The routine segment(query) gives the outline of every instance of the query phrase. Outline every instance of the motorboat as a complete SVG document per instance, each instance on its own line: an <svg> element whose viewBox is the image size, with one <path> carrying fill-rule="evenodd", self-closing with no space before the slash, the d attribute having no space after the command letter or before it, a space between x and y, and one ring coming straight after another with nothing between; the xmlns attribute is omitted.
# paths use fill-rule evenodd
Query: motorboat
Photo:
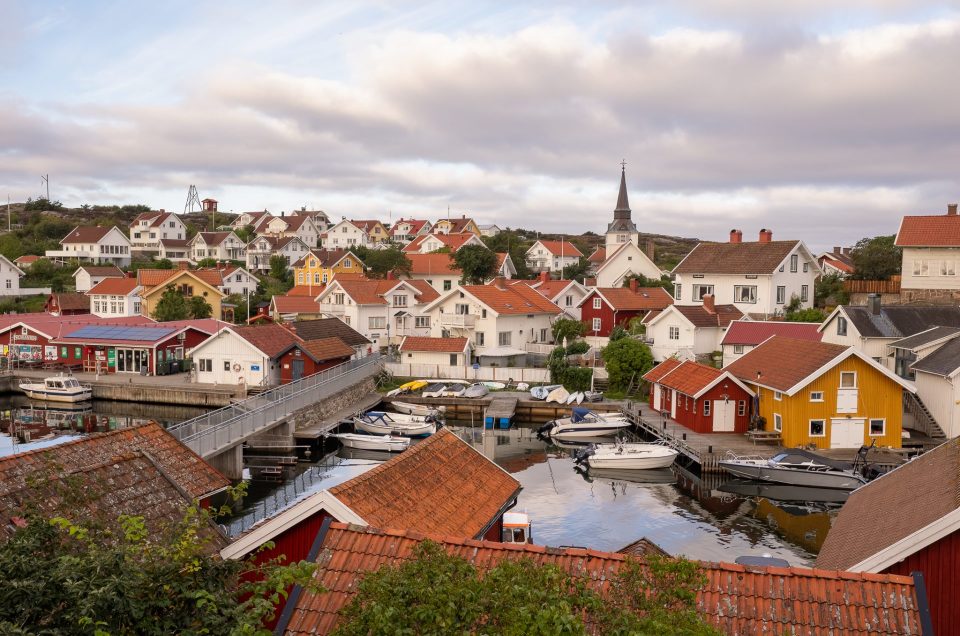
<svg viewBox="0 0 960 636"><path fill-rule="evenodd" d="M443 406L437 407L430 405L424 405L398 401L390 402L391 407L400 413L422 416L435 416L445 408Z"/></svg>
<svg viewBox="0 0 960 636"><path fill-rule="evenodd" d="M409 437L397 437L390 435L374 435L351 433L340 433L330 436L338 439L345 447L362 450L397 452L405 451L409 446L411 441Z"/></svg>
<svg viewBox="0 0 960 636"><path fill-rule="evenodd" d="M378 416L387 416L393 421L404 423L426 423L435 422L439 419L437 412L425 415L414 414L395 412L389 412L378 410L366 411L365 415Z"/></svg>
<svg viewBox="0 0 960 636"><path fill-rule="evenodd" d="M604 437L614 435L620 431L631 426L631 422L623 414L600 414L583 407L573 407L571 416L567 418L560 418L547 423L537 431L541 434L547 434L554 439L577 439L595 437Z"/></svg>
<svg viewBox="0 0 960 636"><path fill-rule="evenodd" d="M575 460L579 463L585 463L592 469L638 470L659 469L666 468L673 464L679 452L671 447L661 444L639 443L618 441L612 444L594 445L578 453Z"/></svg>
<svg viewBox="0 0 960 636"><path fill-rule="evenodd" d="M92 400L92 389L88 386L81 385L78 380L71 376L58 375L51 377L44 378L42 382L20 382L19 387L30 399L58 402L74 403Z"/></svg>
<svg viewBox="0 0 960 636"><path fill-rule="evenodd" d="M560 385L540 385L542 386L537 386L530 389L530 394L533 399L540 400L546 400L550 393L555 390L563 387Z"/></svg>
<svg viewBox="0 0 960 636"><path fill-rule="evenodd" d="M769 483L737 479L733 479L722 484L718 487L720 491L744 497L756 497L778 502L821 503L845 503L849 496L848 491L838 489L820 488Z"/></svg>
<svg viewBox="0 0 960 636"><path fill-rule="evenodd" d="M372 411L353 418L355 429L376 435L386 435L410 437L428 436L436 432L436 422L431 419L427 421L423 418L416 420L397 420L399 414ZM407 418L419 417L407 415Z"/></svg>
<svg viewBox="0 0 960 636"><path fill-rule="evenodd" d="M591 402L599 402L603 400L603 392L599 391L583 391L584 401Z"/></svg>
<svg viewBox="0 0 960 636"><path fill-rule="evenodd" d="M467 387L462 393L462 397L475 399L478 398L482 398L489 394L489 389L486 383L476 383Z"/></svg>
<svg viewBox="0 0 960 636"><path fill-rule="evenodd" d="M447 388L447 384L437 383L432 383L423 388L422 397L429 398L441 397Z"/></svg>
<svg viewBox="0 0 960 636"><path fill-rule="evenodd" d="M569 394L568 398L566 401L567 404L578 404L582 402L584 398L582 392L574 392Z"/></svg>
<svg viewBox="0 0 960 636"><path fill-rule="evenodd" d="M563 386L559 386L559 387L550 392L547 397L545 401L548 402L554 402L560 404L565 404L569 397L569 393Z"/></svg>
<svg viewBox="0 0 960 636"><path fill-rule="evenodd" d="M771 458L755 457L739 457L733 454L719 462L720 467L733 476L750 480L787 485L846 490L854 490L868 482L856 469L856 463L852 466L847 462L838 462L801 449L792 449L779 453Z"/></svg>

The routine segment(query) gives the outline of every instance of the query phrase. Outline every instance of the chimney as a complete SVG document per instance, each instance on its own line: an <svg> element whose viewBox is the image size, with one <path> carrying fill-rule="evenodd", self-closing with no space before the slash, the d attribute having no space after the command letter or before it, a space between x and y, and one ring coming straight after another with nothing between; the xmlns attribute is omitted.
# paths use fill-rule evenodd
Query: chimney
<svg viewBox="0 0 960 636"><path fill-rule="evenodd" d="M497 289L506 290L505 277L499 276L494 279L494 283Z"/></svg>
<svg viewBox="0 0 960 636"><path fill-rule="evenodd" d="M957 203L950 203L947 207L947 215L951 216L955 216L957 215L957 211L958 205Z"/></svg>
<svg viewBox="0 0 960 636"><path fill-rule="evenodd" d="M648 239L646 243L646 254L651 261L655 261L655 244L652 239Z"/></svg>
<svg viewBox="0 0 960 636"><path fill-rule="evenodd" d="M135 271L129 271L126 273L126 277L130 279L134 279L137 278L137 272Z"/></svg>
<svg viewBox="0 0 960 636"><path fill-rule="evenodd" d="M393 271L391 270L386 273L386 279L389 280L395 280L395 276Z"/></svg>
<svg viewBox="0 0 960 636"><path fill-rule="evenodd" d="M540 272L539 276L539 280L542 282L548 282L550 279L550 272L545 270Z"/></svg>
<svg viewBox="0 0 960 636"><path fill-rule="evenodd" d="M735 244L742 243L742 239L743 235L742 230L736 229L731 229L729 237L729 243Z"/></svg>
<svg viewBox="0 0 960 636"><path fill-rule="evenodd" d="M764 229L760 229L758 240L761 243L768 243L772 241L772 235L773 237L772 230Z"/></svg>
<svg viewBox="0 0 960 636"><path fill-rule="evenodd" d="M868 295L867 300L867 305L869 310L872 315L879 316L881 312L881 298L880 294L873 293Z"/></svg>
<svg viewBox="0 0 960 636"><path fill-rule="evenodd" d="M285 213L285 211L281 211L280 214L281 218L284 217Z"/></svg>
<svg viewBox="0 0 960 636"><path fill-rule="evenodd" d="M189 263L186 261L179 261L178 266L180 270L188 270L189 268Z"/></svg>
<svg viewBox="0 0 960 636"><path fill-rule="evenodd" d="M705 294L702 299L703 307L708 313L712 314L716 314L715 307L714 296L711 294Z"/></svg>
<svg viewBox="0 0 960 636"><path fill-rule="evenodd" d="M638 279L636 278L631 278L629 282L629 286L630 290L634 293L637 293L638 289Z"/></svg>
<svg viewBox="0 0 960 636"><path fill-rule="evenodd" d="M306 206L304 205L305 206L301 206L301 211L306 211Z"/></svg>
<svg viewBox="0 0 960 636"><path fill-rule="evenodd" d="M838 246L834 246L833 249L832 253L834 254L841 255L843 254L843 250L842 248Z"/></svg>

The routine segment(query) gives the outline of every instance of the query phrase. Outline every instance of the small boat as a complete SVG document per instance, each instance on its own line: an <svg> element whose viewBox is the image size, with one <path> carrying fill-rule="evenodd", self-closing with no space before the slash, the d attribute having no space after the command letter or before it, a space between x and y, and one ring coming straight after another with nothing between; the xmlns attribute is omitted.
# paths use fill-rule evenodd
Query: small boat
<svg viewBox="0 0 960 636"><path fill-rule="evenodd" d="M548 402L555 402L559 404L565 404L569 396L568 392L563 386L559 386L559 387L550 392L547 397L545 401Z"/></svg>
<svg viewBox="0 0 960 636"><path fill-rule="evenodd" d="M502 514L502 531L501 542L506 543L523 544L532 543L531 523L529 515L524 512L509 511Z"/></svg>
<svg viewBox="0 0 960 636"><path fill-rule="evenodd" d="M394 412L389 412L377 410L366 411L365 415L369 415L375 417L383 415L388 417L393 421L404 423L417 423L417 424L433 422L437 421L438 417L434 414L423 415Z"/></svg>
<svg viewBox="0 0 960 636"><path fill-rule="evenodd" d="M596 445L578 453L576 461L587 464L591 469L641 470L668 468L680 453L676 450L661 444L618 442L611 444Z"/></svg>
<svg viewBox="0 0 960 636"><path fill-rule="evenodd" d="M438 408L431 405L424 405L398 401L390 402L390 406L395 410L400 413L422 416L437 416L438 412L444 408L442 406Z"/></svg>
<svg viewBox="0 0 960 636"><path fill-rule="evenodd" d="M546 400L550 393L558 388L562 388L562 385L540 385L542 386L537 386L530 389L530 394L533 399L542 400Z"/></svg>
<svg viewBox="0 0 960 636"><path fill-rule="evenodd" d="M837 462L801 449L791 449L769 458L732 456L719 462L720 467L728 473L736 477L756 481L796 486L853 490L867 483L867 479L856 471L856 464L852 465L847 462Z"/></svg>
<svg viewBox="0 0 960 636"><path fill-rule="evenodd" d="M440 383L434 383L424 387L423 391L421 395L426 398L437 397L441 397L446 389L448 385Z"/></svg>
<svg viewBox="0 0 960 636"><path fill-rule="evenodd" d="M362 450L386 451L391 452L400 452L407 449L410 444L410 439L406 437L395 437L391 435L382 436L380 435L371 435L352 433L342 433L332 435L332 437L337 438L345 447Z"/></svg>
<svg viewBox="0 0 960 636"><path fill-rule="evenodd" d="M441 394L442 397L462 397L469 385L462 384L458 383L452 383L454 384L449 384Z"/></svg>
<svg viewBox="0 0 960 636"><path fill-rule="evenodd" d="M484 381L481 383L489 389L496 390L501 390L506 388L506 384L502 382L490 381ZM526 390L524 389L520 389L518 384L518 390Z"/></svg>
<svg viewBox="0 0 960 636"><path fill-rule="evenodd" d="M83 386L74 377L60 375L46 378L41 382L20 382L19 387L29 398L39 400L72 403L87 401L92 399L92 389L88 386Z"/></svg>
<svg viewBox="0 0 960 636"><path fill-rule="evenodd" d="M525 382L521 382L517 384L516 389L519 391L525 391L529 390L529 384Z"/></svg>
<svg viewBox="0 0 960 636"><path fill-rule="evenodd" d="M486 383L477 383L471 385L464 390L461 397L470 398L482 398L489 394L489 389Z"/></svg>
<svg viewBox="0 0 960 636"><path fill-rule="evenodd" d="M603 393L599 391L583 391L584 401L591 402L599 402L603 400Z"/></svg>
<svg viewBox="0 0 960 636"><path fill-rule="evenodd" d="M399 414L371 411L353 419L354 426L357 431L362 431L376 435L384 435L412 437L428 436L436 432L436 423L432 421L412 421L408 420L400 421L394 418ZM407 415L408 418L416 417Z"/></svg>
<svg viewBox="0 0 960 636"><path fill-rule="evenodd" d="M582 394L579 393L581 392L572 392L574 393L570 393L565 403L568 404L572 404L576 403L577 397Z"/></svg>
<svg viewBox="0 0 960 636"><path fill-rule="evenodd" d="M427 386L428 382L421 380L417 380L403 384L396 388L386 393L387 397L392 397L406 393L415 391Z"/></svg>
<svg viewBox="0 0 960 636"><path fill-rule="evenodd" d="M554 439L577 439L615 435L620 431L631 426L631 422L621 414L611 414L601 415L586 408L580 407L573 407L571 417L555 419L538 429L538 433L547 434Z"/></svg>

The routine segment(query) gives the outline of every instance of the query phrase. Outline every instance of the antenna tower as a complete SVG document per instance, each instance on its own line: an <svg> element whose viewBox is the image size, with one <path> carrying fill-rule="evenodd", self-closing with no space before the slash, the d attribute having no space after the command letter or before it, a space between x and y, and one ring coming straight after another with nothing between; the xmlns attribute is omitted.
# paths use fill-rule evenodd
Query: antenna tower
<svg viewBox="0 0 960 636"><path fill-rule="evenodd" d="M184 209L184 214L191 213L202 209L202 205L195 185L190 185Z"/></svg>

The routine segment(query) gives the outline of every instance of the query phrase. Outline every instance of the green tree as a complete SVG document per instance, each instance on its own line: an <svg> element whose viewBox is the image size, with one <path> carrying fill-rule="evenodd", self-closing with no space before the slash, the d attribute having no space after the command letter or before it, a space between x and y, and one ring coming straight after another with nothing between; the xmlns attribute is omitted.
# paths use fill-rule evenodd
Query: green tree
<svg viewBox="0 0 960 636"><path fill-rule="evenodd" d="M609 338L609 342L614 342L620 340L629 336L629 334L625 328L621 325L615 325L611 331Z"/></svg>
<svg viewBox="0 0 960 636"><path fill-rule="evenodd" d="M483 246L477 245L467 245L454 252L453 258L457 268L462 272L461 284L482 284L487 280L495 275L497 268L497 258L495 253Z"/></svg>
<svg viewBox="0 0 960 636"><path fill-rule="evenodd" d="M288 264L286 258L278 254L274 254L269 261L269 268L270 276L280 281L285 281L289 274Z"/></svg>
<svg viewBox="0 0 960 636"><path fill-rule="evenodd" d="M647 345L636 339L629 337L622 337L616 340L611 336L609 344L601 350L601 355L608 373L610 388L616 391L625 391L631 384L637 386L641 377L654 366L651 351Z"/></svg>
<svg viewBox="0 0 960 636"><path fill-rule="evenodd" d="M843 280L838 274L835 273L822 276L816 281L814 294L816 307L825 307L829 305L840 305L849 303L849 293L844 289Z"/></svg>
<svg viewBox="0 0 960 636"><path fill-rule="evenodd" d="M672 296L674 296L674 284L668 275L664 275L659 279L648 278L641 274L637 275L630 275L624 278L622 287L629 287L632 280L636 280L639 288L654 288L659 287L664 289Z"/></svg>
<svg viewBox="0 0 960 636"><path fill-rule="evenodd" d="M62 210L64 207L60 201L51 201L43 197L36 199L28 198L24 206L24 211L35 211Z"/></svg>
<svg viewBox="0 0 960 636"><path fill-rule="evenodd" d="M805 308L786 313L784 317L784 321L797 322L821 322L827 317L823 310L816 308Z"/></svg>
<svg viewBox="0 0 960 636"><path fill-rule="evenodd" d="M205 258L201 259L197 262L197 268L203 268L216 267L219 261L215 258Z"/></svg>
<svg viewBox="0 0 960 636"><path fill-rule="evenodd" d="M249 243L255 236L255 231L252 225L249 224L234 230L235 235L242 241L245 243Z"/></svg>
<svg viewBox="0 0 960 636"><path fill-rule="evenodd" d="M894 245L895 235L864 238L857 242L850 254L855 270L851 278L863 280L888 280L892 275L901 273L902 255L902 249Z"/></svg>
<svg viewBox="0 0 960 636"><path fill-rule="evenodd" d="M189 314L193 318L198 319L211 318L213 310L211 305L203 297L197 296L193 296L187 302Z"/></svg>
<svg viewBox="0 0 960 636"><path fill-rule="evenodd" d="M553 322L551 328L554 341L558 344L563 344L565 340L572 340L582 337L586 330L586 325L584 322L567 318L560 318Z"/></svg>
<svg viewBox="0 0 960 636"><path fill-rule="evenodd" d="M366 266L368 274L371 278L384 279L390 272L399 276L410 274L412 264L399 247L392 246L384 249L374 250L368 250L362 262Z"/></svg>
<svg viewBox="0 0 960 636"><path fill-rule="evenodd" d="M498 253L508 253L517 270L517 277L523 279L533 278L534 274L528 267L526 263L526 252L531 246L533 242L526 236L522 232L508 229L500 232L495 236L480 238L491 251Z"/></svg>
<svg viewBox="0 0 960 636"><path fill-rule="evenodd" d="M190 306L183 294L172 285L167 285L152 312L152 318L160 322L180 320L187 319L190 315Z"/></svg>
<svg viewBox="0 0 960 636"><path fill-rule="evenodd" d="M588 271L590 264L586 258L581 257L576 264L569 265L563 268L561 276L565 280L575 280L578 282L583 283Z"/></svg>

